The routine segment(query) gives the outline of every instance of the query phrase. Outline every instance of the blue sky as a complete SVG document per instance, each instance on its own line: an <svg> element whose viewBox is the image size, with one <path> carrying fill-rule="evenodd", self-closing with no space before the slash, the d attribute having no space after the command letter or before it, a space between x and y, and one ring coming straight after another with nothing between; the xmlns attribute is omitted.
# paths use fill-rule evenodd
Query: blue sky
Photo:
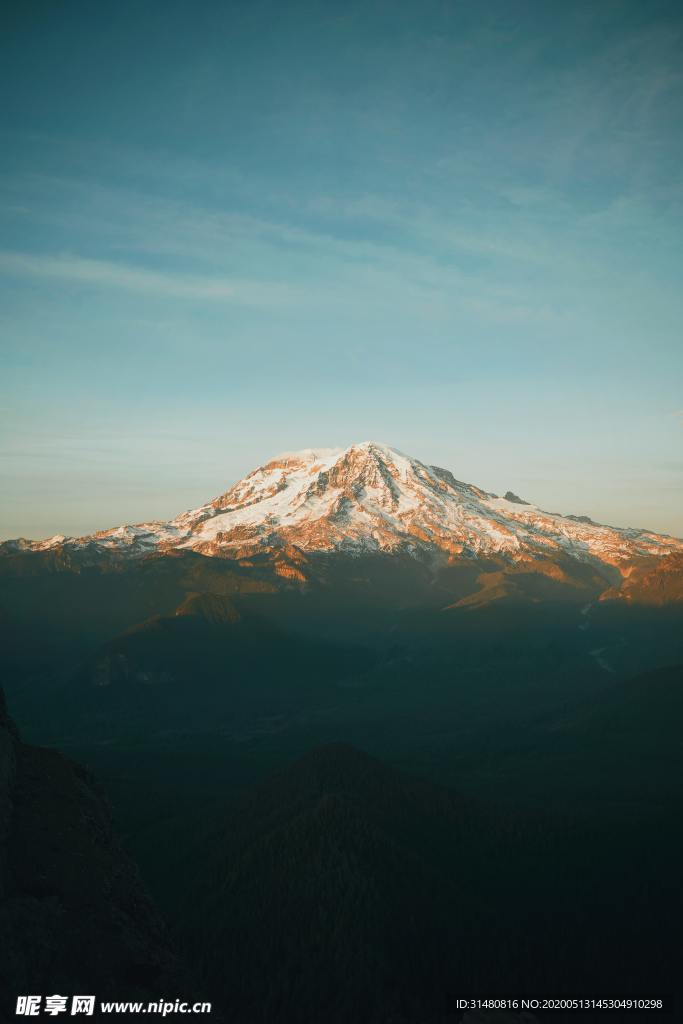
<svg viewBox="0 0 683 1024"><path fill-rule="evenodd" d="M27 1L7 20L1 45L0 278L0 537L74 534L178 512L199 504L279 450L379 439L498 493L510 488L546 508L683 535L682 381L683 17L678 3L406 2L87 3L41 4Z"/></svg>

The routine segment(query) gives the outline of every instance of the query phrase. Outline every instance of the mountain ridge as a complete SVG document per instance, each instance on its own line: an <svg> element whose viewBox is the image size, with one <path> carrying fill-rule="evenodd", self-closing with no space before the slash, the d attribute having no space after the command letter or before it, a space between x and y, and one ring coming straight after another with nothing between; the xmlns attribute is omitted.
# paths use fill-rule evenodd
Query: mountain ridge
<svg viewBox="0 0 683 1024"><path fill-rule="evenodd" d="M37 552L72 553L87 560L101 557L136 558L155 553L193 551L203 555L246 559L265 550L289 549L307 552L343 552L352 556L375 552L404 553L417 558L437 554L447 561L496 555L512 562L567 554L579 561L614 567L624 579L638 560L683 554L682 540L642 529L610 527L592 522L588 517L546 512L509 490L503 497L457 479L449 470L426 464L382 443L368 441L340 449L310 449L284 453L264 463L212 500L171 520L120 526L73 539L60 534L37 543L21 538L0 543L0 554L9 555Z"/></svg>

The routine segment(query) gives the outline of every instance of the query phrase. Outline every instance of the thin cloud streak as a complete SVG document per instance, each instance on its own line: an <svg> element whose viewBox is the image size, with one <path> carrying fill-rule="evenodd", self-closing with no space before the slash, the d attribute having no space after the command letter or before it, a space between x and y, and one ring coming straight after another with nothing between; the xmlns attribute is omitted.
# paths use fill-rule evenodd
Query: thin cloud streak
<svg viewBox="0 0 683 1024"><path fill-rule="evenodd" d="M224 302L256 302L260 304L284 297L287 290L280 285L255 282L237 282L226 279L153 271L134 265L82 258L69 255L55 256L39 255L3 250L0 254L0 272L41 277L59 278L82 283L175 297Z"/></svg>

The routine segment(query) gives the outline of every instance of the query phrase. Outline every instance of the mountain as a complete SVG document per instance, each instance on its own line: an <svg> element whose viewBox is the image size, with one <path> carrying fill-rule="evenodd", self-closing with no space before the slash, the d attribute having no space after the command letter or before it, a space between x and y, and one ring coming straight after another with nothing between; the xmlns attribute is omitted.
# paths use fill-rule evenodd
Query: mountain
<svg viewBox="0 0 683 1024"><path fill-rule="evenodd" d="M345 742L320 746L229 799L224 797L190 827L182 820L158 840L169 852L167 893L159 895L181 940L187 959L197 965L210 996L229 1019L264 1024L274 1020L371 1024L456 1024L456 999L463 994L566 993L609 991L672 990L678 971L676 935L682 902L656 874L671 878L680 848L675 830L657 820L661 844L636 826L568 821L545 813L509 815L467 799L451 789L405 774Z"/></svg>
<svg viewBox="0 0 683 1024"><path fill-rule="evenodd" d="M107 641L85 659L55 694L31 715L32 727L43 721L48 740L61 742L77 733L92 740L113 735L140 735L148 741L155 735L203 733L208 729L221 732L227 742L249 736L253 731L277 734L288 720L304 708L324 708L339 702L338 687L371 669L376 658L372 650L302 636L282 628L249 609L213 594L192 594L170 616L155 615Z"/></svg>
<svg viewBox="0 0 683 1024"><path fill-rule="evenodd" d="M0 1019L14 1019L17 995L29 993L95 993L98 997L156 999L159 992L179 990L178 961L169 944L164 925L142 883L137 870L115 835L107 802L86 770L54 751L23 744L6 710L0 689L0 948Z"/></svg>
<svg viewBox="0 0 683 1024"><path fill-rule="evenodd" d="M214 500L169 522L124 527L83 538L7 542L0 548L0 672L24 738L58 746L99 774L125 838L201 989L234 1019L449 1024L462 989L551 992L670 991L679 972L675 936L680 917L680 786L683 542L644 531L614 529L540 509L509 491L501 498L384 446L368 442L339 452L307 451L272 460ZM95 785L69 760L20 742L7 724L0 732L0 772L9 765L0 794L0 887L17 913L30 906L24 927L40 931L39 962L16 969L72 987L51 911L63 907L72 957L82 948L86 975L113 988L119 969L164 992L163 936L144 933L135 909L149 906L113 836ZM0 943L20 930L0 913ZM83 883L84 907L74 866L87 865ZM123 931L112 950L110 918Z"/></svg>
<svg viewBox="0 0 683 1024"><path fill-rule="evenodd" d="M434 571L475 563L483 571L468 593L481 593L485 602L526 593L529 575L544 582L534 599L541 599L563 589L581 599L589 592L638 600L641 592L657 601L680 599L680 561L683 557L683 541L644 530L612 528L594 523L586 517L546 512L509 491L503 498L457 479L449 470L425 464L381 443L366 442L344 449L312 449L281 455L258 468L217 498L166 523L154 522L105 530L83 538L53 537L44 541L12 540L0 545L4 573L33 556L29 572L78 569L108 561L116 563L158 555L196 554L230 559L243 569L256 569L265 562L274 581L299 586L316 578L322 557L337 554L357 559L374 555L399 555L422 563ZM667 584L659 587L650 578L667 559Z"/></svg>
<svg viewBox="0 0 683 1024"><path fill-rule="evenodd" d="M492 702L498 719L565 694L570 700L617 679L682 661L683 542L643 531L610 529L585 520L542 511L510 491L503 499L380 444L364 443L340 451L305 451L272 460L211 502L166 524L126 527L83 538L5 542L0 552L0 669L20 724L33 738L48 743L188 735L214 729L233 743L258 742L307 728L315 739L332 719L370 722L376 714L400 732L421 701L416 737L446 701L455 722L489 721Z"/></svg>

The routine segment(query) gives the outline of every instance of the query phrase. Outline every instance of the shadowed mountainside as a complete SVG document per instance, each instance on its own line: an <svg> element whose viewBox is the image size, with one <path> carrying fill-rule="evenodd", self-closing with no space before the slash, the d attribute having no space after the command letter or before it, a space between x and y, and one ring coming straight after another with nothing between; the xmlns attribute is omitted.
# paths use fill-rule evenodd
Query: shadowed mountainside
<svg viewBox="0 0 683 1024"><path fill-rule="evenodd" d="M23 744L6 712L0 690L0 949L0 1013L13 1018L18 993L93 993L99 997L156 999L160 991L179 992L180 972L160 918L139 877L138 872L113 833L107 802L85 770L56 752Z"/></svg>
<svg viewBox="0 0 683 1024"><path fill-rule="evenodd" d="M196 817L189 842L180 840L182 822L176 822L161 842L174 851L158 891L187 956L228 1018L262 1024L277 1019L311 1022L455 1022L455 998L462 992L546 992L672 990L677 974L676 929L682 907L666 883L677 859L676 824L660 824L656 846L634 826L579 822L543 814L507 814L484 809L448 789L408 777L348 745L334 744L314 751L237 796L214 804L211 816ZM180 876L186 881L182 892L173 880Z"/></svg>

